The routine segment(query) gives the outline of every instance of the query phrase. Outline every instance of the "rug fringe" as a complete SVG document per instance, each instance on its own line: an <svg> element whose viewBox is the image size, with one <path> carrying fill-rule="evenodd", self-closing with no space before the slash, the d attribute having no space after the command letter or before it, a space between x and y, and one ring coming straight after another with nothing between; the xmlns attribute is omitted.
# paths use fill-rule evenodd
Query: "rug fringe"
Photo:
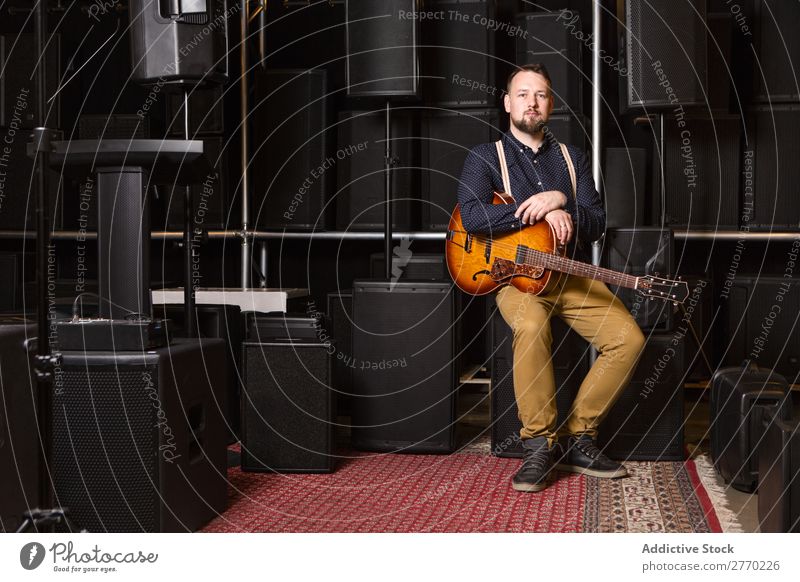
<svg viewBox="0 0 800 582"><path fill-rule="evenodd" d="M694 460L698 475L712 502L723 532L728 533L743 533L744 531L738 516L728 505L726 494L728 487L716 471L710 459L707 454L699 454L692 459Z"/></svg>

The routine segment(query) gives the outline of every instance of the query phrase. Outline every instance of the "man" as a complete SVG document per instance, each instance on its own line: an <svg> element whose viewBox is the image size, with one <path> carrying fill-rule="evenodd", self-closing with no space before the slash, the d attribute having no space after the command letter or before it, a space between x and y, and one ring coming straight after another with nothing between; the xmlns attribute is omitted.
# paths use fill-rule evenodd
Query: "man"
<svg viewBox="0 0 800 582"><path fill-rule="evenodd" d="M645 341L630 313L602 282L563 274L558 285L540 296L524 293L509 285L497 292L497 307L513 331L514 389L522 427L523 464L512 480L514 490L529 492L544 489L555 461L558 469L600 477L616 478L628 475L624 466L606 457L595 445L598 424L627 385ZM510 131L501 138L515 204L492 205L493 191L504 191L498 153L494 143L478 145L467 155L458 192L462 223L468 232L492 235L512 231L543 220L553 226L559 242L581 261L589 257L576 252L601 236L605 228L605 213L586 158L577 148L567 146L576 174L576 190L573 194L568 165L557 141L545 127L554 104L549 75L543 65L532 64L519 67L509 77L503 106L510 117ZM596 347L600 355L582 383L565 425L557 428L556 391L550 352L552 338L548 319L555 314ZM563 436L563 447L557 444Z"/></svg>

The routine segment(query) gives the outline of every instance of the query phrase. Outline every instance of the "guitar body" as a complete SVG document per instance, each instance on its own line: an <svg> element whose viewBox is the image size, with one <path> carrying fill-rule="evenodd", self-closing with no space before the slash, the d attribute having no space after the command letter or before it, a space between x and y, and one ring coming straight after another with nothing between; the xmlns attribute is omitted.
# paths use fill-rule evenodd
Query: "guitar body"
<svg viewBox="0 0 800 582"><path fill-rule="evenodd" d="M467 233L463 225L458 205L452 213L447 233L446 260L449 272L455 283L463 291L472 295L488 294L505 285L512 285L520 291L537 295L552 287L559 280L561 273L537 266L523 264L520 254L529 249L559 256L564 256L564 249L559 248L553 227L544 220L517 231L499 235L475 235ZM508 196L495 192L493 204L504 204L513 203Z"/></svg>

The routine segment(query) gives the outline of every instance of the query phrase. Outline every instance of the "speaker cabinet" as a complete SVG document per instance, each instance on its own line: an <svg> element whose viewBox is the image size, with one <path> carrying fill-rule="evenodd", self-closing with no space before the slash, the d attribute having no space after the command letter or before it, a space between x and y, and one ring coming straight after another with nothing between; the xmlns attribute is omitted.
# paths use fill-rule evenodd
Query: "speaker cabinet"
<svg viewBox="0 0 800 582"><path fill-rule="evenodd" d="M140 119L137 115L127 114L86 114L80 116L78 122L80 139L146 139L150 137L148 118Z"/></svg>
<svg viewBox="0 0 800 582"><path fill-rule="evenodd" d="M598 446L611 458L622 460L661 461L680 461L684 459L683 443L684 433L684 422L683 418L685 362L684 343L676 342L673 334L650 334L636 370L628 386L600 424L598 436Z"/></svg>
<svg viewBox="0 0 800 582"><path fill-rule="evenodd" d="M426 230L443 231L447 228L452 211L457 201L456 195L464 162L468 153L474 146L499 139L502 134L498 129L500 117L495 109L489 110L439 111L430 112L423 116L422 143L422 228Z"/></svg>
<svg viewBox="0 0 800 582"><path fill-rule="evenodd" d="M415 97L418 92L419 75L418 54L419 35L416 0L346 0L346 43L347 60L346 64L347 94L352 97L366 96L371 97Z"/></svg>
<svg viewBox="0 0 800 582"><path fill-rule="evenodd" d="M324 70L275 70L259 73L256 78L256 127L259 133L253 165L256 195L255 220L261 229L318 230L325 228L324 212L327 194L335 166L342 163L337 152L330 151L327 127L327 78Z"/></svg>
<svg viewBox="0 0 800 582"><path fill-rule="evenodd" d="M674 271L674 245L673 232L655 227L642 227L637 229L623 228L609 229L606 234L603 255L602 265L616 271L627 273L635 276L650 275L670 278ZM610 290L615 293L630 311L639 326L644 330L655 329L661 331L671 331L673 324L673 305L667 301L649 300L635 290L609 285Z"/></svg>
<svg viewBox="0 0 800 582"><path fill-rule="evenodd" d="M352 443L355 448L374 451L447 453L454 449L455 400L456 380L454 339L454 302L451 283L415 281L362 281L355 281L353 293L354 325L353 339L354 393L352 416Z"/></svg>
<svg viewBox="0 0 800 582"><path fill-rule="evenodd" d="M333 441L333 425L335 418L332 391L330 387L330 357L328 344L293 340L281 342L245 342L243 346L243 371L244 391L242 405L242 471L268 471L292 473L322 473L334 470Z"/></svg>
<svg viewBox="0 0 800 582"><path fill-rule="evenodd" d="M666 191L666 222L672 226L695 230L737 230L739 223L740 136L742 125L740 116L719 114L712 116L686 116L684 128L672 120L665 121L664 180Z"/></svg>
<svg viewBox="0 0 800 582"><path fill-rule="evenodd" d="M707 72L707 53L706 0L688 0L670 4L656 3L645 0L629 0L625 5L627 77L627 106L671 109L678 105L702 105L706 103Z"/></svg>
<svg viewBox="0 0 800 582"><path fill-rule="evenodd" d="M3 73L0 77L0 127L19 132L19 140L28 141L27 134L22 128L33 128L36 124L36 106L38 95L35 80L40 57L34 34L22 34L15 33L0 35L0 69ZM46 104L46 126L52 128L61 128L59 84L61 77L61 35L53 34L46 39L45 62L45 81L46 99L53 97L53 101Z"/></svg>
<svg viewBox="0 0 800 582"><path fill-rule="evenodd" d="M70 516L77 526L93 532L165 532L194 531L225 510L227 497L225 430L221 416L221 404L224 400L224 345L220 339L180 340L167 347L141 353L85 352L63 352L62 374L56 376L52 405L53 419L53 481L57 504L70 508Z"/></svg>
<svg viewBox="0 0 800 582"><path fill-rule="evenodd" d="M352 289L330 292L327 296L327 318L326 323L333 340L332 344L335 350L335 354L332 358L331 381L331 387L335 390L337 399L337 410L340 414L347 415L351 414L351 408L353 385L353 367L351 367L353 350L353 294Z"/></svg>
<svg viewBox="0 0 800 582"><path fill-rule="evenodd" d="M36 426L36 403L37 385L32 372L32 362L24 345L25 340L36 336L36 327L21 321L5 317L0 319L0 474L4 475L0 481L0 531L7 532L16 530L22 524L24 511L40 507L38 488L38 468L39 444Z"/></svg>
<svg viewBox="0 0 800 582"><path fill-rule="evenodd" d="M189 124L188 128L190 139L197 139L193 136L201 135L205 136L222 134L224 127L223 100L223 91L221 87L214 87L210 88L198 88L191 91L188 96ZM170 136L178 136L182 139L184 134L185 122L184 94L169 93L165 96L167 107L167 131Z"/></svg>
<svg viewBox="0 0 800 582"><path fill-rule="evenodd" d="M490 323L491 399L491 436L493 453L502 457L521 457L523 452L519 436L522 425L519 419L513 384L513 333L497 308L494 295L487 299L487 311ZM552 337L552 356L553 372L556 386L557 428L565 425L574 399L589 368L588 355L588 344L580 335L573 331L559 318L550 318ZM510 437L513 444L509 446L504 445Z"/></svg>
<svg viewBox="0 0 800 582"><path fill-rule="evenodd" d="M385 217L384 152L385 144L385 118L383 110L373 111L345 111L340 114L337 135L338 151L345 152L344 159L337 161L336 225L338 230L383 230ZM418 208L416 203L419 174L417 167L419 163L417 151L413 143L417 135L414 115L408 110L395 110L391 115L391 150L398 163L390 169L392 184L393 226L399 230L414 230Z"/></svg>
<svg viewBox="0 0 800 582"><path fill-rule="evenodd" d="M604 189L606 208L606 228L632 227L644 225L644 214L646 174L646 150L642 148L606 148L605 153L604 178Z"/></svg>
<svg viewBox="0 0 800 582"><path fill-rule="evenodd" d="M550 116L546 126L548 131L561 143L577 146L582 150L586 150L587 143L588 139L591 134L591 123L587 118L581 115L563 114L555 114Z"/></svg>
<svg viewBox="0 0 800 582"><path fill-rule="evenodd" d="M132 78L137 83L148 85L188 85L225 83L228 79L228 0L204 0L200 2L170 2L146 0L130 0L129 5Z"/></svg>
<svg viewBox="0 0 800 582"><path fill-rule="evenodd" d="M724 365L736 366L746 359L754 360L760 367L772 369L790 379L795 376L800 366L800 336L797 332L797 315L800 311L800 279L769 276L735 276L729 290L728 301L722 312L726 323L723 348L727 347L723 360Z"/></svg>
<svg viewBox="0 0 800 582"><path fill-rule="evenodd" d="M775 419L768 427L759 448L758 472L760 477L758 488L758 514L760 531L766 533L796 533L800 531L800 421Z"/></svg>
<svg viewBox="0 0 800 582"><path fill-rule="evenodd" d="M686 363L688 370L686 381L691 382L707 381L713 374L717 367L718 363L715 357L712 330L712 322L715 316L713 282L709 279L688 277L687 281L690 292L689 298L685 301L675 315L675 328L674 335L675 339L685 344Z"/></svg>
<svg viewBox="0 0 800 582"><path fill-rule="evenodd" d="M795 163L800 156L800 146L797 139L797 129L800 125L800 105L786 105L776 106L766 105L752 108L748 113L747 134L749 143L754 143L753 149L744 151L743 169L745 184L743 213L749 213L749 226L755 230L797 230L800 226L800 197L794 194L794 186L800 182L800 164ZM748 180L754 181L754 188L748 191ZM748 203L754 204L752 209L748 207Z"/></svg>
<svg viewBox="0 0 800 582"><path fill-rule="evenodd" d="M413 253L409 251L407 255L396 249L395 254L392 258L392 276L397 280L401 279L406 280L450 281L444 254ZM382 278L385 274L385 262L384 253L375 253L370 255L370 277L375 278Z"/></svg>
<svg viewBox="0 0 800 582"><path fill-rule="evenodd" d="M795 2L788 2L777 0L755 0L757 25L755 43L758 55L753 76L755 83L755 94L756 100L767 103L780 102L800 102L800 94L797 83L797 64L800 60L800 39L796 33L795 25L800 19L800 5Z"/></svg>
<svg viewBox="0 0 800 582"><path fill-rule="evenodd" d="M516 21L522 32L516 36L516 64L540 63L545 66L551 79L552 90L555 98L554 111L564 113L581 113L583 109L583 85L581 45L574 32L581 30L580 18L576 15L573 19L566 20L562 12L556 13L526 13L518 15Z"/></svg>
<svg viewBox="0 0 800 582"><path fill-rule="evenodd" d="M734 26L738 26L734 21L734 15L726 8L727 12L709 13L707 18L708 32L707 48L708 64L707 72L708 78L708 103L710 109L724 112L728 111L732 100L731 96L736 82L737 63L733 56L733 34ZM735 95L734 100L739 99Z"/></svg>
<svg viewBox="0 0 800 582"><path fill-rule="evenodd" d="M492 107L503 94L495 85L494 62L495 49L494 32L485 23L495 20L495 0L434 0L425 4L425 11L442 16L437 19L423 20L422 25L424 74L422 84L427 102L444 107Z"/></svg>

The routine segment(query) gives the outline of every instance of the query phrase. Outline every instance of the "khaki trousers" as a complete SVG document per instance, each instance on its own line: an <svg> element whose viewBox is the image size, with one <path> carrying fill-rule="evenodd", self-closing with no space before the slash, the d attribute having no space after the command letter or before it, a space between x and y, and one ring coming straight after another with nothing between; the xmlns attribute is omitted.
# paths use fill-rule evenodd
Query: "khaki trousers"
<svg viewBox="0 0 800 582"><path fill-rule="evenodd" d="M586 434L596 438L598 426L627 385L634 370L645 341L643 334L625 306L602 282L584 278L562 275L560 282L547 293L538 296L522 292L511 286L504 287L497 294L496 299L500 312L513 331L513 379L520 420L523 426L520 432L522 440L545 435L552 446L559 436ZM551 355L552 336L549 320L552 315L557 316L594 346L600 355L581 384L564 426L557 427L556 390Z"/></svg>

